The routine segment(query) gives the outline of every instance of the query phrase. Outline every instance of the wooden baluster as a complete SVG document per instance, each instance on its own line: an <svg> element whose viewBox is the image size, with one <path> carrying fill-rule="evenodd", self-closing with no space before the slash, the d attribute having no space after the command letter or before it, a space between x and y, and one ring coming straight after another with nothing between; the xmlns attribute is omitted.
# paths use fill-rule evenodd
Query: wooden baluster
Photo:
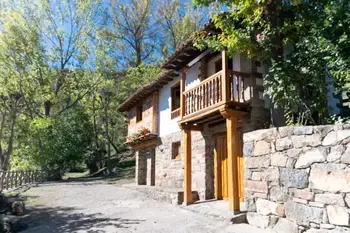
<svg viewBox="0 0 350 233"><path fill-rule="evenodd" d="M244 77L241 77L241 83L242 97L242 102L245 102L245 96L244 93L245 95L244 90L245 92L244 85Z"/></svg>
<svg viewBox="0 0 350 233"><path fill-rule="evenodd" d="M236 78L236 82L237 96L237 102L240 102L239 85L239 77L237 74Z"/></svg>

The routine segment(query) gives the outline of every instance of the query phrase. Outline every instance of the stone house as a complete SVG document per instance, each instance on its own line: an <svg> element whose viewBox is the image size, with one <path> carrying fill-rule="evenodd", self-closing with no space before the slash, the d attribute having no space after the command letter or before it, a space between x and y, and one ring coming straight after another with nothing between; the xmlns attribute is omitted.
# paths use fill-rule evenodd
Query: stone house
<svg viewBox="0 0 350 233"><path fill-rule="evenodd" d="M162 65L164 72L156 80L138 90L119 107L119 111L128 112L129 116L128 133L130 146L136 151L136 184L141 185L157 186L164 189L171 188L183 193L183 204L189 204L197 200L218 199L227 200L228 209L237 212L248 209L244 191L245 173L243 155L243 133L268 127L270 119L269 102L263 95L263 77L265 70L258 60L249 59L243 54L236 54L232 57L228 57L225 50L215 52L208 49L201 51L195 47L192 40L188 40L180 47ZM278 115L274 116L278 121Z"/></svg>

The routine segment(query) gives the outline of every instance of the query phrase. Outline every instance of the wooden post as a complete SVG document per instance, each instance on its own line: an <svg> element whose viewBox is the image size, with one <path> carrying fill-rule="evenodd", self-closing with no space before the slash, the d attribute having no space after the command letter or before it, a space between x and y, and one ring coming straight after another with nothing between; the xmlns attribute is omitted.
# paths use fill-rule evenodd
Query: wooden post
<svg viewBox="0 0 350 233"><path fill-rule="evenodd" d="M191 131L187 129L184 129L184 139L183 137L184 144L183 142L184 148L184 204L186 205L191 204L193 200L192 199L192 158L191 135Z"/></svg>
<svg viewBox="0 0 350 233"><path fill-rule="evenodd" d="M180 83L180 94L181 92L180 99L180 109L181 107L180 114L180 119L182 119L185 115L186 104L185 103L185 99L183 95L183 93L185 90L186 71L187 71L185 67L183 70L182 68L182 74L181 72L182 77Z"/></svg>
<svg viewBox="0 0 350 233"><path fill-rule="evenodd" d="M225 50L222 50L222 96L225 104L226 103L230 100L230 85L228 71L228 58Z"/></svg>
<svg viewBox="0 0 350 233"><path fill-rule="evenodd" d="M158 117L159 101L159 92L155 92L153 95L153 101L152 122L152 133L157 134L159 133L158 124Z"/></svg>
<svg viewBox="0 0 350 233"><path fill-rule="evenodd" d="M226 117L227 139L227 148L228 170L228 193L229 205L229 209L239 213L240 209L239 195L238 172L238 166L237 162L239 153L240 153L238 133L237 130L237 117L232 115L227 118Z"/></svg>

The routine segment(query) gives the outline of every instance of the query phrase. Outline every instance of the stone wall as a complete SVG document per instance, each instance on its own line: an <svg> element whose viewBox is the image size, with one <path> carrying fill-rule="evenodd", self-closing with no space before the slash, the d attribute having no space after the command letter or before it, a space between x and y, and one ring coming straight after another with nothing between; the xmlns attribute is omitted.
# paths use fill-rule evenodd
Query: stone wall
<svg viewBox="0 0 350 233"><path fill-rule="evenodd" d="M245 199L247 206L247 219L250 224L263 228L271 227L277 232L299 233L297 232L320 233L350 232L349 214L350 210L350 125L327 125L325 126L285 127L254 131L244 134L245 180Z"/></svg>

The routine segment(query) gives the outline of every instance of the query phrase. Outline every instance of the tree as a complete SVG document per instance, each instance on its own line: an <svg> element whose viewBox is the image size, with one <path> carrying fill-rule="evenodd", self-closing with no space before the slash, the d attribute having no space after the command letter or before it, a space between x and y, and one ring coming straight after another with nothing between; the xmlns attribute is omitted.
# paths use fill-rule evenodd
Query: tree
<svg viewBox="0 0 350 233"><path fill-rule="evenodd" d="M163 38L160 42L161 44L160 49L164 57L166 57L173 52L195 32L199 29L202 24L204 13L196 10L190 5L182 1L177 0L173 1L167 0L165 1L159 1L157 5L157 17L159 20L160 27L163 33L162 34Z"/></svg>
<svg viewBox="0 0 350 233"><path fill-rule="evenodd" d="M141 62L148 62L153 60L153 56L156 51L157 39L157 32L156 23L152 17L151 11L153 6L154 1L150 0L130 0L126 1L116 0L111 0L109 7L105 12L106 22L109 26L102 29L106 39L114 42L116 52L115 56L119 63L119 67L122 68L129 66L135 67L141 64Z"/></svg>
<svg viewBox="0 0 350 233"><path fill-rule="evenodd" d="M332 73L337 81L349 80L349 70L350 64L348 56L349 46L349 1L344 0L334 1L327 0L317 1L259 1L223 0L219 1L231 10L224 14L217 14L213 19L214 25L222 31L216 36L199 35L198 45L201 49L207 46L215 50L226 48L229 54L240 53L246 53L251 57L256 57L264 63L269 69L265 84L267 92L271 98L274 108L281 106L285 109L286 118L289 124L311 124L324 123L328 113L325 96L327 92L327 81ZM210 0L195 0L197 4L207 6L215 2ZM286 52L286 47L292 48Z"/></svg>

